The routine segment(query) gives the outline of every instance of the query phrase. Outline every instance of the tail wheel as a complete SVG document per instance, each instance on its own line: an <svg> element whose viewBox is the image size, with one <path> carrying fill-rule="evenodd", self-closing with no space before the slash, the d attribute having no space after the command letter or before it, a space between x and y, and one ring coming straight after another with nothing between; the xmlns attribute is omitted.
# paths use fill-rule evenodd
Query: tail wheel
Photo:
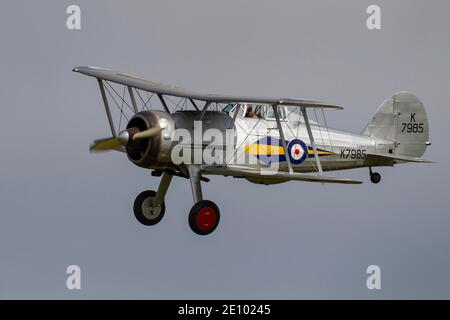
<svg viewBox="0 0 450 320"><path fill-rule="evenodd" d="M133 208L136 219L142 224L147 226L156 224L161 221L164 215L165 211L165 205L164 200L161 205L155 206L153 203L154 197L155 199L156 192L151 190L147 190L142 192L136 197Z"/></svg>
<svg viewBox="0 0 450 320"><path fill-rule="evenodd" d="M202 200L198 202L191 208L189 216L189 224L193 232L200 235L207 235L213 232L217 227L219 223L220 219L220 213L219 209L215 203L211 201L207 200Z"/></svg>
<svg viewBox="0 0 450 320"><path fill-rule="evenodd" d="M378 173L376 172L374 172L370 174L370 178L371 182L375 184L379 183L381 179L381 175Z"/></svg>

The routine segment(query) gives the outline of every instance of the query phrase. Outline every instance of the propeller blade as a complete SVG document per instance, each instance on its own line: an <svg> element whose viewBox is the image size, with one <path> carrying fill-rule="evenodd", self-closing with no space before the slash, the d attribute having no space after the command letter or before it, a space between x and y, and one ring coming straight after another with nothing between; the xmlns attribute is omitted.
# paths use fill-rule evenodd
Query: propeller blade
<svg viewBox="0 0 450 320"><path fill-rule="evenodd" d="M112 150L120 148L122 144L117 138L111 137L112 138L107 138L95 140L93 144L90 147L90 151L93 152L99 152Z"/></svg>
<svg viewBox="0 0 450 320"><path fill-rule="evenodd" d="M159 127L154 127L140 132L139 133L137 128L130 128L119 133L118 137L113 137L94 140L94 143L90 147L90 152L100 152L118 149L123 146L128 144L129 138L131 135L133 140L137 140L151 137L159 133L163 129Z"/></svg>
<svg viewBox="0 0 450 320"><path fill-rule="evenodd" d="M159 133L162 129L163 128L158 127L154 127L137 133L133 135L133 140L135 140L147 138L151 137Z"/></svg>

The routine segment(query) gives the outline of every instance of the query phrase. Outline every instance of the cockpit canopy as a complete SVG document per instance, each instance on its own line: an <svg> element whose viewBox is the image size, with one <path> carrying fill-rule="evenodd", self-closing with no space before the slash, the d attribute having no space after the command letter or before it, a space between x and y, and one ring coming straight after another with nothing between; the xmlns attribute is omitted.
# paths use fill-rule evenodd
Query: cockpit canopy
<svg viewBox="0 0 450 320"><path fill-rule="evenodd" d="M257 104L245 103L240 104L228 104L221 110L234 118L235 112L238 112L237 116L243 118L256 118L254 119L262 118L268 120L275 120L273 109L272 105ZM286 111L286 107L282 106L278 106L278 111L281 119L286 119L287 115ZM290 108L290 110L296 109L298 108Z"/></svg>

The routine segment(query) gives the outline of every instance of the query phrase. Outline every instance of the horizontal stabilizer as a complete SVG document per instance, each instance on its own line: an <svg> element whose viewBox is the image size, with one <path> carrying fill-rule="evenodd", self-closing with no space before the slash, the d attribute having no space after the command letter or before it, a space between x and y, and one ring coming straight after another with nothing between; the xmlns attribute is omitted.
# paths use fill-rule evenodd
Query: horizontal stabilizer
<svg viewBox="0 0 450 320"><path fill-rule="evenodd" d="M379 153L368 153L366 160L370 162L384 162L388 161L393 162L393 164L401 162L405 162L424 163L433 163L433 161L431 161L420 158L408 156L403 156L391 154Z"/></svg>

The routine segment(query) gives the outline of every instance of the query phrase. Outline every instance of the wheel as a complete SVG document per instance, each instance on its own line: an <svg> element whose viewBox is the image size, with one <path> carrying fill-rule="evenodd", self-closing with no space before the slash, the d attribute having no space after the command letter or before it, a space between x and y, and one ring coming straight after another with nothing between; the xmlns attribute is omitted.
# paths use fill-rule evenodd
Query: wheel
<svg viewBox="0 0 450 320"><path fill-rule="evenodd" d="M211 201L207 200L202 200L198 202L191 208L189 216L189 225L193 232L200 235L207 235L213 232L217 227L219 223L220 217L220 213L219 209L215 203Z"/></svg>
<svg viewBox="0 0 450 320"><path fill-rule="evenodd" d="M379 173L375 172L373 172L370 176L370 178L371 182L375 184L379 183L381 179L381 175Z"/></svg>
<svg viewBox="0 0 450 320"><path fill-rule="evenodd" d="M147 190L142 192L136 197L133 208L134 212L136 218L141 224L149 226L150 225L154 225L161 221L164 215L165 211L165 205L164 201L160 206L154 206L153 203L154 197L155 199L156 192L151 190Z"/></svg>

